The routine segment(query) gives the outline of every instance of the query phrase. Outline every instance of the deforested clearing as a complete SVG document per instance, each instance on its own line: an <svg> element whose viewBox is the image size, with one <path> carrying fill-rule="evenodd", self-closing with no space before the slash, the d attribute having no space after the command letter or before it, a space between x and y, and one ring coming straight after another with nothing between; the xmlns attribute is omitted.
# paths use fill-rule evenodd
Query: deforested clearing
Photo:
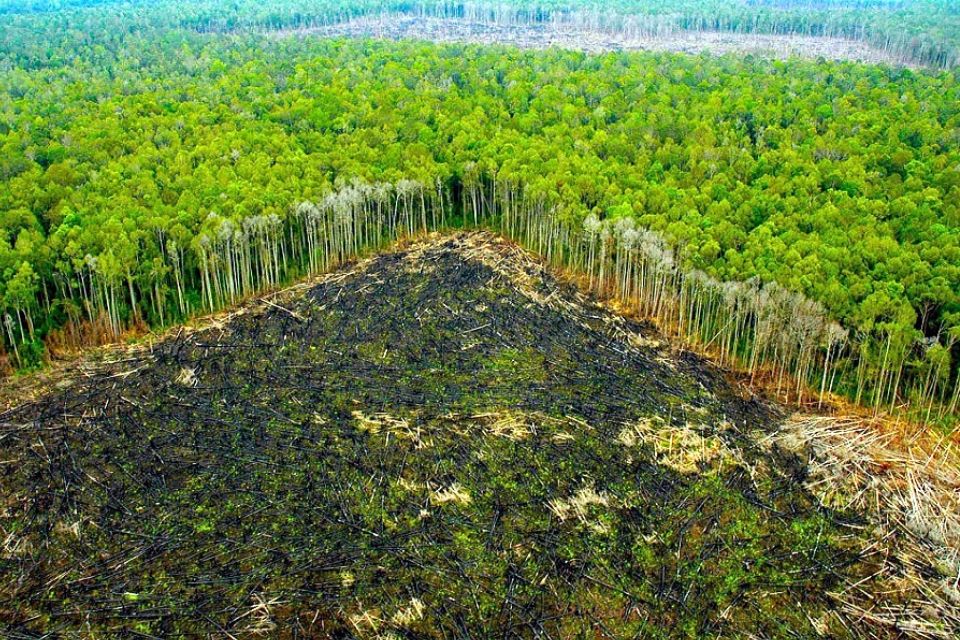
<svg viewBox="0 0 960 640"><path fill-rule="evenodd" d="M619 316L564 282L516 246L483 231L420 239L278 293L145 347L108 352L32 400L0 414L0 624L4 637L244 637L421 638L728 637L949 638L960 629L956 521L943 513L957 504L956 452L948 442L900 441L867 421L796 416L743 390L734 378L700 358L674 349L652 327Z"/></svg>
<svg viewBox="0 0 960 640"><path fill-rule="evenodd" d="M359 18L326 26L279 30L278 35L309 35L321 37L381 38L395 40L411 39L447 43L472 43L484 45L505 45L528 49L547 49L553 47L596 53L616 51L641 51L720 55L735 54L777 59L798 58L837 60L904 66L917 65L862 41L828 36L745 33L724 31L665 30L661 33L634 33L567 24L539 23L503 24L465 19L416 16L397 14Z"/></svg>

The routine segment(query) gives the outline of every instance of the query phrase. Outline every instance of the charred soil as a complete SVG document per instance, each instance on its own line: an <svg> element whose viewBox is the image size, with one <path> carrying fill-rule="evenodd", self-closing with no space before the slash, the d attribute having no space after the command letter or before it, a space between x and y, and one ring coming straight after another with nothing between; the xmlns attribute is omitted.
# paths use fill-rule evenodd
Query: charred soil
<svg viewBox="0 0 960 640"><path fill-rule="evenodd" d="M553 277L519 249L486 233L423 239L274 296L202 329L177 335L0 415L0 629L7 638L30 638L52 633L75 637L216 637L449 638L524 637L883 637L897 632L849 615L840 603L888 591L863 520L854 514L824 508L804 487L805 466L795 454L757 444L785 420L777 407L742 396L720 371L691 354L678 354L649 327L616 316Z"/></svg>

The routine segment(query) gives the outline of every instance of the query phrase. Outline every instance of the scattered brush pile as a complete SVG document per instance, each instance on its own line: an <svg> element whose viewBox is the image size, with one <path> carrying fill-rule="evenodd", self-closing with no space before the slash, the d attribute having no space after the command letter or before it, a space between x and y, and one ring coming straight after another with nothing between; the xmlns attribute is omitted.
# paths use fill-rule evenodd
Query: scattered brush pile
<svg viewBox="0 0 960 640"><path fill-rule="evenodd" d="M429 238L348 267L82 372L74 381L0 414L0 631L4 637L327 637L336 638L635 637L948 637L958 629L947 578L956 556L910 553L910 544L956 548L956 531L929 510L951 506L925 497L951 487L956 477L927 473L939 464L881 468L904 481L904 493L862 492L858 484L833 483L856 498L838 502L823 489L830 473L856 483L863 477L847 472L871 441L854 442L832 423L785 421L777 408L746 398L711 365L663 345L652 328L616 316L555 279L519 249L487 233ZM914 514L879 531L867 495L877 495L881 512ZM832 437L840 438L852 457L833 456Z"/></svg>
<svg viewBox="0 0 960 640"><path fill-rule="evenodd" d="M913 632L919 636L942 637L945 629L960 630L960 451L946 437L936 438L927 431L905 433L879 420L849 417L841 418L798 415L787 421L766 439L768 443L797 453L808 458L808 487L826 507L869 513L875 526L876 554L884 560L882 571L892 576L891 585L906 592L918 591L923 597L914 601L909 609L891 608L882 600L852 602L839 598L853 615L872 622Z"/></svg>

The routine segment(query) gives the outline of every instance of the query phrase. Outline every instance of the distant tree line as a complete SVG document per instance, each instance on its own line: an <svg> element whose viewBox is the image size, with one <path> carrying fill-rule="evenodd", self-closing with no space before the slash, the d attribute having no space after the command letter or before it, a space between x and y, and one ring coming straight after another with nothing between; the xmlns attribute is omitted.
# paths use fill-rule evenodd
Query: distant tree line
<svg viewBox="0 0 960 640"><path fill-rule="evenodd" d="M957 72L934 73L842 63L786 62L664 55L523 52L508 48L283 38L247 33L213 37L182 29L139 29L133 16L83 14L104 24L84 34L61 26L62 15L17 17L11 29L25 37L0 66L0 284L1 356L17 369L40 362L46 350L113 338L132 325L165 326L330 266L400 235L458 224L493 226L557 263L583 273L593 287L629 301L673 331L799 393L834 391L879 409L907 405L932 421L956 413L960 381L960 87Z"/></svg>
<svg viewBox="0 0 960 640"><path fill-rule="evenodd" d="M944 69L954 68L960 61L960 12L952 0L921 0L909 2L825 0L820 2L793 0L770 2L715 0L548 0L393 0L332 3L327 0L291 0L282 4L239 1L233 11L199 5L182 18L181 25L206 31L228 31L244 28L272 30L310 28L357 17L389 13L463 19L500 24L531 24L548 23L636 36L663 36L683 31L703 31L832 37L861 41L903 61Z"/></svg>
<svg viewBox="0 0 960 640"><path fill-rule="evenodd" d="M0 3L0 16L39 18L30 25L34 29L58 22L59 32L77 30L78 36L103 27L104 20L139 30L161 30L179 27L204 31L231 32L239 30L285 30L318 27L363 16L398 14L467 19L503 24L553 23L632 35L665 35L682 31L709 31L834 37L861 41L903 61L947 70L960 64L960 6L953 0L503 0L283 0L279 2L196 0L147 2L143 0L8 0Z"/></svg>

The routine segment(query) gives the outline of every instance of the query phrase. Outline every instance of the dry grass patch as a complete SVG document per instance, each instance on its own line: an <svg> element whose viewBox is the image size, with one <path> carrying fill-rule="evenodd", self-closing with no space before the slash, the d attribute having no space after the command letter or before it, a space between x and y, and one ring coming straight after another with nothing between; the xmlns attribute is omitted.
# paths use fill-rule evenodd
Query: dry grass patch
<svg viewBox="0 0 960 640"><path fill-rule="evenodd" d="M629 450L641 445L652 447L658 463L684 474L698 473L704 466L711 466L718 462L733 461L738 457L717 435L704 435L691 424L680 427L670 426L659 417L640 421L623 428L616 440Z"/></svg>
<svg viewBox="0 0 960 640"><path fill-rule="evenodd" d="M371 631L376 633L384 623L384 619L380 617L380 612L377 610L364 610L349 616L349 622L354 627L361 637L368 637L366 632Z"/></svg>
<svg viewBox="0 0 960 640"><path fill-rule="evenodd" d="M473 415L470 419L480 423L485 435L489 436L506 438L513 441L525 440L536 433L536 425L535 421L536 416L518 411L505 411Z"/></svg>
<svg viewBox="0 0 960 640"><path fill-rule="evenodd" d="M589 485L580 488L571 496L567 498L559 498L548 501L547 508L562 522L575 519L582 524L600 533L608 532L608 526L590 516L590 507L609 507L610 499L606 493L597 491L593 486Z"/></svg>
<svg viewBox="0 0 960 640"><path fill-rule="evenodd" d="M422 620L425 614L425 607L423 602L417 598L413 598L408 606L396 612L391 619L392 624L402 627L406 627Z"/></svg>
<svg viewBox="0 0 960 640"><path fill-rule="evenodd" d="M472 503L472 498L469 492L458 483L452 483L451 485L433 490L431 494L431 503L438 506L450 503L466 506Z"/></svg>
<svg viewBox="0 0 960 640"><path fill-rule="evenodd" d="M471 437L479 434L484 437L503 438L516 442L526 441L538 435L549 437L552 442L559 444L575 441L577 432L591 429L590 425L578 418L571 416L557 417L534 411L525 411L513 409L491 410L469 415L451 413L444 416L448 426L466 437Z"/></svg>
<svg viewBox="0 0 960 640"><path fill-rule="evenodd" d="M195 368L187 367L183 367L176 378L176 383L182 386L191 388L196 387L199 381Z"/></svg>
<svg viewBox="0 0 960 640"><path fill-rule="evenodd" d="M411 425L410 421L404 418L398 418L385 413L366 415L362 411L356 410L351 413L356 421L358 429L371 435L383 435L388 438L392 437L413 443L418 450L430 445L429 441L423 438L423 434L419 424Z"/></svg>

